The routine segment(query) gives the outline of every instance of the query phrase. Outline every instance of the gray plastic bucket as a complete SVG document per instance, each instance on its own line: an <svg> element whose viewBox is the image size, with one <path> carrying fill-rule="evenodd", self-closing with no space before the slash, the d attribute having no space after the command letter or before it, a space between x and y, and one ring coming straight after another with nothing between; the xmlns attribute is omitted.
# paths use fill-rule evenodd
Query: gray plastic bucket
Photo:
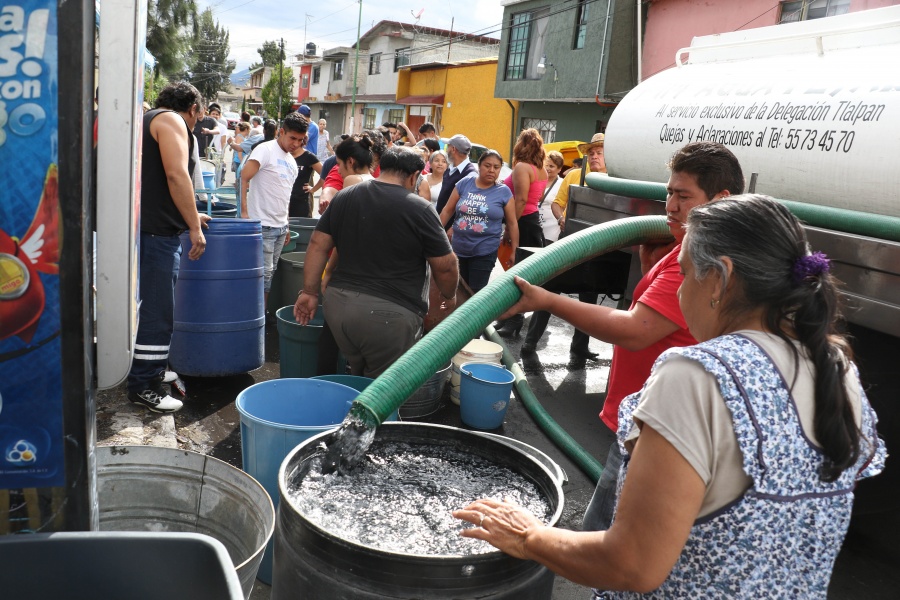
<svg viewBox="0 0 900 600"><path fill-rule="evenodd" d="M306 252L291 252L289 253L282 253L279 262L277 271L280 272L280 307L289 306L293 306L304 284L304 269Z"/></svg>
<svg viewBox="0 0 900 600"><path fill-rule="evenodd" d="M104 531L201 533L216 539L225 546L239 578L245 599L249 598L266 545L274 531L275 512L272 501L264 488L248 474L217 459L193 451L147 446L112 446L96 448L100 530Z"/></svg>

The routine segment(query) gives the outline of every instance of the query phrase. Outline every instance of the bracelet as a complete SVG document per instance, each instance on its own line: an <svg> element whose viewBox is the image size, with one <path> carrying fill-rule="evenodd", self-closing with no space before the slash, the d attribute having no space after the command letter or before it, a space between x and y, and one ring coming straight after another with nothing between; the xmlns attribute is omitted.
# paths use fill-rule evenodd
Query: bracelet
<svg viewBox="0 0 900 600"><path fill-rule="evenodd" d="M298 296L304 294L315 297L317 297L320 295L317 293L313 293L308 291L304 289L303 291L302 289L298 295Z"/></svg>

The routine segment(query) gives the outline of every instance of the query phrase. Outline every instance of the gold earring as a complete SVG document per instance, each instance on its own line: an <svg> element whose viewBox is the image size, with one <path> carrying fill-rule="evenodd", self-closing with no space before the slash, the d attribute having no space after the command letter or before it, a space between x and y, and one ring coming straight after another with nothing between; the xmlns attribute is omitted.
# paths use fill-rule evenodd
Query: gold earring
<svg viewBox="0 0 900 600"><path fill-rule="evenodd" d="M710 304L710 306L712 309L716 309L720 301L719 299L711 299Z"/></svg>

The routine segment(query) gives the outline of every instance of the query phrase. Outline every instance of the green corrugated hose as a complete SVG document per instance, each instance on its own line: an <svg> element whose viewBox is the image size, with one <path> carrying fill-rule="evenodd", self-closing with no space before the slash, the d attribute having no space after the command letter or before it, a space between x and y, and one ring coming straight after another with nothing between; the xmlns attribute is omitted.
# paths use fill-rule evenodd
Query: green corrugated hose
<svg viewBox="0 0 900 600"><path fill-rule="evenodd" d="M799 219L809 226L896 242L900 242L900 218L889 216L817 205L789 200L776 199L787 207ZM585 183L590 188L615 195L663 201L666 199L666 186L660 183L623 179L592 173L586 176Z"/></svg>
<svg viewBox="0 0 900 600"><path fill-rule="evenodd" d="M520 298L520 292L513 279L517 275L534 284L542 284L579 263L611 251L645 242L671 240L671 235L662 216L646 216L626 218L598 225L566 237L510 269L464 303L401 357L358 396L354 403L355 413L362 409L372 414L380 424L405 401L411 394L495 319L511 307Z"/></svg>

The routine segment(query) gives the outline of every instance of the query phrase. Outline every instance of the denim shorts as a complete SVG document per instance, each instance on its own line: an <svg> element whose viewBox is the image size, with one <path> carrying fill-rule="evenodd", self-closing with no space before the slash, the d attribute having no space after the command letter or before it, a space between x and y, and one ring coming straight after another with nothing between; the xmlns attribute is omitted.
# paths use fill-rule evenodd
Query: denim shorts
<svg viewBox="0 0 900 600"><path fill-rule="evenodd" d="M273 273L277 267L287 234L289 228L288 224L280 227L274 227L262 226L262 230L264 273L264 289L267 294L270 291Z"/></svg>

